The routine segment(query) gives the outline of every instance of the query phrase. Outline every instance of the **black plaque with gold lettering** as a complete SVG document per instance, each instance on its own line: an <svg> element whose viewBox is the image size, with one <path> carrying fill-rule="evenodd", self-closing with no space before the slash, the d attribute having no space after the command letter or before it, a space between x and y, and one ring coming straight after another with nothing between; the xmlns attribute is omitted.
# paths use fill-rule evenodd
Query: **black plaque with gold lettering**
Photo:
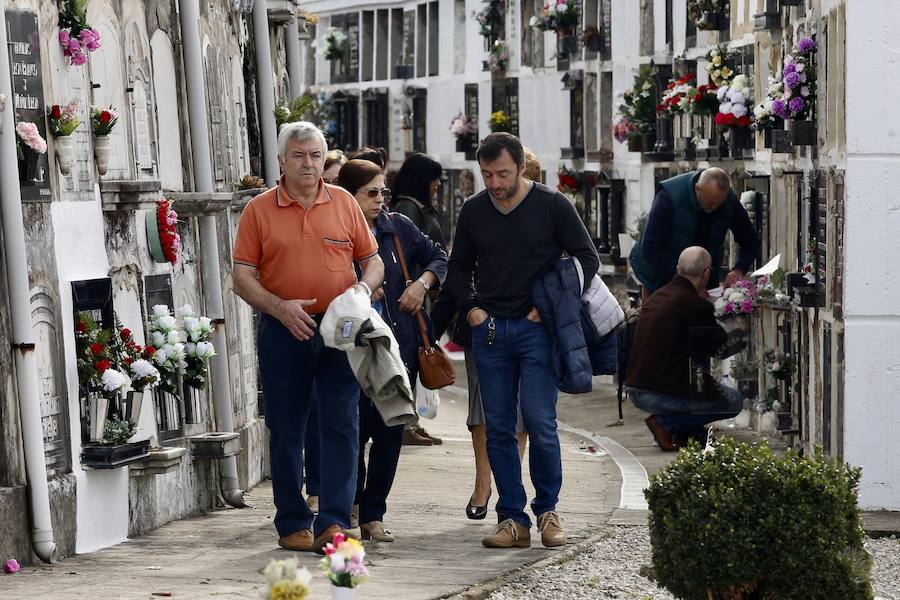
<svg viewBox="0 0 900 600"><path fill-rule="evenodd" d="M12 80L13 96L10 102L14 111L16 123L27 122L34 122L44 140L47 136L42 81L41 58L37 17L35 13L30 11L7 9L6 16L9 60ZM48 157L46 153L38 154L20 141L19 166L21 196L24 201L49 201L50 197Z"/></svg>

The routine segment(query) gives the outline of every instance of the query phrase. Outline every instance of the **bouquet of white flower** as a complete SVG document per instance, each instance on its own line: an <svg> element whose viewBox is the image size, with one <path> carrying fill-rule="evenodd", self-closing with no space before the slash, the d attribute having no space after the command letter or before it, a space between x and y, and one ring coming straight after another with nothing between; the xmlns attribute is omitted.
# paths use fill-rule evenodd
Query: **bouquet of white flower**
<svg viewBox="0 0 900 600"><path fill-rule="evenodd" d="M177 393L176 377L184 372L187 365L185 358L185 346L181 339L181 335L177 328L177 320L166 305L155 305L149 325L150 339L151 344L155 349L152 358L160 375L160 384L163 390L173 394Z"/></svg>
<svg viewBox="0 0 900 600"><path fill-rule="evenodd" d="M271 560L262 573L268 583L260 595L265 600L304 600L308 598L310 593L309 586L313 575L304 567L299 569L297 558L282 560Z"/></svg>
<svg viewBox="0 0 900 600"><path fill-rule="evenodd" d="M176 314L182 319L182 325L185 336L185 384L198 389L204 389L207 381L208 360L216 354L214 346L211 342L211 320L207 317L196 317L191 306L187 304L177 310Z"/></svg>

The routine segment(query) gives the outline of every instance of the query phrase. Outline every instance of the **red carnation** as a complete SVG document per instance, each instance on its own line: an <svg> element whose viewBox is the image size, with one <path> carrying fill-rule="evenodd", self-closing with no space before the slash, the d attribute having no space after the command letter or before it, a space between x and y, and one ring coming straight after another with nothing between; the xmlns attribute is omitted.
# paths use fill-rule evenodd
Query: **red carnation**
<svg viewBox="0 0 900 600"><path fill-rule="evenodd" d="M87 331L87 325L83 322L79 320L76 324L75 327L77 332L80 333L86 333Z"/></svg>
<svg viewBox="0 0 900 600"><path fill-rule="evenodd" d="M134 359L131 357L126 357L123 359L123 363L127 365L131 365L132 364Z"/></svg>
<svg viewBox="0 0 900 600"><path fill-rule="evenodd" d="M129 347L135 353L139 355L143 352L143 347L139 345L135 344Z"/></svg>
<svg viewBox="0 0 900 600"><path fill-rule="evenodd" d="M108 369L110 368L111 364L108 359L103 359L95 363L95 367L100 374L104 373Z"/></svg>
<svg viewBox="0 0 900 600"><path fill-rule="evenodd" d="M153 346L148 345L143 350L145 357L149 358L153 356L156 352L156 348Z"/></svg>
<svg viewBox="0 0 900 600"><path fill-rule="evenodd" d="M122 340L126 340L126 341L131 337L132 333L129 329L125 328L121 330L120 335Z"/></svg>
<svg viewBox="0 0 900 600"><path fill-rule="evenodd" d="M59 105L53 105L51 109L50 117L53 119L57 120L61 118L61 109Z"/></svg>
<svg viewBox="0 0 900 600"><path fill-rule="evenodd" d="M100 122L105 125L106 125L111 121L112 117L111 112L105 110L101 112L100 117Z"/></svg>
<svg viewBox="0 0 900 600"><path fill-rule="evenodd" d="M102 344L98 343L94 343L90 345L90 351L91 351L93 355L98 356L102 353L104 348Z"/></svg>
<svg viewBox="0 0 900 600"><path fill-rule="evenodd" d="M752 121L750 116L749 115L745 115L737 119L737 125L741 127L748 127L750 126Z"/></svg>

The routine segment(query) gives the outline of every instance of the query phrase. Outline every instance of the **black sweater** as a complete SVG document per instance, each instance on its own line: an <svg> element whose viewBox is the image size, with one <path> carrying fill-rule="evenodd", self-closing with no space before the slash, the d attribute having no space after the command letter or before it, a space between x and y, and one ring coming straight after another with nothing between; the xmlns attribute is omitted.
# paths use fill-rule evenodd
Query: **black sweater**
<svg viewBox="0 0 900 600"><path fill-rule="evenodd" d="M583 269L586 288L599 267L599 258L589 235L575 209L565 196L541 184L535 183L524 199L507 215L498 210L486 190L469 198L460 210L445 286L458 304L461 319L478 306L493 316L503 318L523 318L533 306L532 290L535 279L565 253L578 259ZM477 290L472 281L476 263L478 270Z"/></svg>

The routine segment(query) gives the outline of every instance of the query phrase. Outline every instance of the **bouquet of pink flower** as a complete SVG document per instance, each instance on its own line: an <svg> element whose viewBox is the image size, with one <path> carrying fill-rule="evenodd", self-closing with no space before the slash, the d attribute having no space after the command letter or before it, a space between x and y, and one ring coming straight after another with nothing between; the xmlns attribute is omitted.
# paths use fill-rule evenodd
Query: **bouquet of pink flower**
<svg viewBox="0 0 900 600"><path fill-rule="evenodd" d="M74 66L81 66L87 62L87 53L97 50L100 46L100 35L98 31L90 26L86 20L86 6L87 0L64 0L60 11L59 20L60 31L58 38L64 54L70 60L70 64Z"/></svg>
<svg viewBox="0 0 900 600"><path fill-rule="evenodd" d="M23 143L38 154L44 154L47 150L47 143L41 135L36 124L32 122L19 122L16 126L15 130L18 137Z"/></svg>
<svg viewBox="0 0 900 600"><path fill-rule="evenodd" d="M717 299L714 305L716 318L720 319L724 319L752 314L754 307L754 302L756 295L756 287L753 282L746 280L740 280L731 287L724 290L721 298Z"/></svg>
<svg viewBox="0 0 900 600"><path fill-rule="evenodd" d="M364 564L365 552L360 542L341 533L335 534L331 543L326 544L324 551L326 556L321 560L321 567L326 576L334 586L352 588L359 586L367 580L369 575L368 570Z"/></svg>

